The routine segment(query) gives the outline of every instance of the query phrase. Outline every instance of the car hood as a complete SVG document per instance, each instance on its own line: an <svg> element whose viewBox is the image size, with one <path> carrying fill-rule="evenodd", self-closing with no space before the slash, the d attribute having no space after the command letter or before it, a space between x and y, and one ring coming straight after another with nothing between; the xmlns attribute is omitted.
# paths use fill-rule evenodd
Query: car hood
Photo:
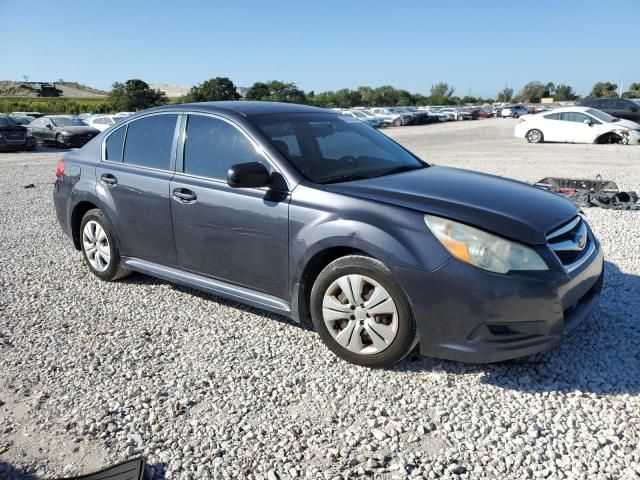
<svg viewBox="0 0 640 480"><path fill-rule="evenodd" d="M634 130L640 129L640 124L637 123L633 121L624 119L619 119L619 120L610 124L611 125L617 127L623 127L628 128Z"/></svg>
<svg viewBox="0 0 640 480"><path fill-rule="evenodd" d="M56 127L55 130L58 131L65 131L69 132L73 134L84 134L93 133L97 135L100 131L95 128L87 126L69 126L67 127Z"/></svg>
<svg viewBox="0 0 640 480"><path fill-rule="evenodd" d="M324 185L329 191L372 200L449 218L483 229L514 240L531 244L545 244L547 232L572 218L578 211L574 204L558 195L522 182L467 170L438 166L433 166L419 170L362 180Z"/></svg>

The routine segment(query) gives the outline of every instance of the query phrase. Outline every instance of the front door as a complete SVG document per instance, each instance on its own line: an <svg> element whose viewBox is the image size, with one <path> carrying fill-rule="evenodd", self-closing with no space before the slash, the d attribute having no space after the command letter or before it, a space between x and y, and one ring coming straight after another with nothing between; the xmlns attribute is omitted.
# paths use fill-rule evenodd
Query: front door
<svg viewBox="0 0 640 480"><path fill-rule="evenodd" d="M113 131L105 140L104 159L96 169L97 193L102 200L104 208L117 233L121 251L121 255L143 259L171 266L177 265L171 215L170 194L170 181L173 176L178 114L156 114L137 119Z"/></svg>
<svg viewBox="0 0 640 480"><path fill-rule="evenodd" d="M288 217L289 195L264 188L230 188L226 181L227 170L233 164L259 161L273 172L273 168L260 149L234 124L215 116L192 114L188 117L183 148L178 157L182 160L171 183L173 227L179 265L183 269L284 298L288 297Z"/></svg>

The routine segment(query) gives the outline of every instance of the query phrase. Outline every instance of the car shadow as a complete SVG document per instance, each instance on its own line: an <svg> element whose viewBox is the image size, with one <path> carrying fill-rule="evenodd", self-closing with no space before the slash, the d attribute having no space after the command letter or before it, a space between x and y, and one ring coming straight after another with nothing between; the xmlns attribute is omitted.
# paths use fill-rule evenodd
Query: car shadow
<svg viewBox="0 0 640 480"><path fill-rule="evenodd" d="M622 272L614 263L605 261L605 279L600 302L591 315L555 348L546 352L518 359L490 364L470 364L426 358L415 353L404 362L393 367L396 371L423 371L444 372L448 374L482 374L480 382L502 388L534 393L541 392L564 392L577 391L596 394L640 394L640 377L636 373L640 367L640 314L635 303L640 287L640 276Z"/></svg>
<svg viewBox="0 0 640 480"><path fill-rule="evenodd" d="M308 331L313 330L310 319L308 323L298 323L285 316L255 307L244 304L222 297L195 289L176 284L139 273L135 272L120 281L122 283L127 283L139 285L155 285L164 284L169 286L175 290L193 296L220 304L220 305L237 309L250 313L258 315Z"/></svg>
<svg viewBox="0 0 640 480"><path fill-rule="evenodd" d="M19 468L17 468L6 462L0 459L0 479L7 480L38 480L40 477L27 472Z"/></svg>

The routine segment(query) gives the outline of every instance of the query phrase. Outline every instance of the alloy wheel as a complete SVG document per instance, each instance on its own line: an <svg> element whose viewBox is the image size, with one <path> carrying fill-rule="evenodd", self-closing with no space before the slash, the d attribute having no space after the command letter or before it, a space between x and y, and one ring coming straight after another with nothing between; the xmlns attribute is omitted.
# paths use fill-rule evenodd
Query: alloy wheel
<svg viewBox="0 0 640 480"><path fill-rule="evenodd" d="M344 348L357 354L368 355L381 352L390 346L396 337L398 330L398 311L394 300L387 290L374 280L366 276L357 274L348 274L340 277L331 283L323 298L322 313L328 330L336 342Z"/></svg>
<svg viewBox="0 0 640 480"><path fill-rule="evenodd" d="M535 129L528 132L527 137L530 143L537 143L541 141L542 135L540 131Z"/></svg>
<svg viewBox="0 0 640 480"><path fill-rule="evenodd" d="M83 247L87 259L91 265L97 272L105 272L109 267L111 259L111 252L108 238L104 229L98 222L91 220L85 224L83 231Z"/></svg>

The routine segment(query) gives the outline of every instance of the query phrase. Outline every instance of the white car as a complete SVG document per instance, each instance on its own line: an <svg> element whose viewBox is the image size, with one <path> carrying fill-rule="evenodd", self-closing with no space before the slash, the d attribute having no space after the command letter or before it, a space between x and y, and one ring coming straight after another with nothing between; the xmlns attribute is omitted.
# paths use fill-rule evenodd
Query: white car
<svg viewBox="0 0 640 480"><path fill-rule="evenodd" d="M503 108L500 114L502 118L518 118L522 116L530 113L528 109L521 105L514 105L512 106Z"/></svg>
<svg viewBox="0 0 640 480"><path fill-rule="evenodd" d="M384 122L372 116L365 115L362 111L358 110L347 110L340 113L351 116L361 121L374 128L379 128Z"/></svg>
<svg viewBox="0 0 640 480"><path fill-rule="evenodd" d="M471 114L463 110L456 108L449 107L445 108L439 109L439 113L442 114L447 115L448 119L452 121L456 120L458 121L465 120L469 120L472 118Z"/></svg>
<svg viewBox="0 0 640 480"><path fill-rule="evenodd" d="M551 112L523 116L513 132L516 137L526 139L529 143L554 142L581 143L609 143L640 144L640 124L627 120L617 118L598 110L587 107L566 107L556 109Z"/></svg>
<svg viewBox="0 0 640 480"><path fill-rule="evenodd" d="M88 124L88 125L101 131L103 131L127 117L115 115L98 115L96 116L88 117L84 119L84 122Z"/></svg>
<svg viewBox="0 0 640 480"><path fill-rule="evenodd" d="M370 110L370 112L374 114L383 120L387 124L391 124L395 126L399 126L409 124L413 118L413 115L403 114L396 112L389 108L381 108L377 107Z"/></svg>

